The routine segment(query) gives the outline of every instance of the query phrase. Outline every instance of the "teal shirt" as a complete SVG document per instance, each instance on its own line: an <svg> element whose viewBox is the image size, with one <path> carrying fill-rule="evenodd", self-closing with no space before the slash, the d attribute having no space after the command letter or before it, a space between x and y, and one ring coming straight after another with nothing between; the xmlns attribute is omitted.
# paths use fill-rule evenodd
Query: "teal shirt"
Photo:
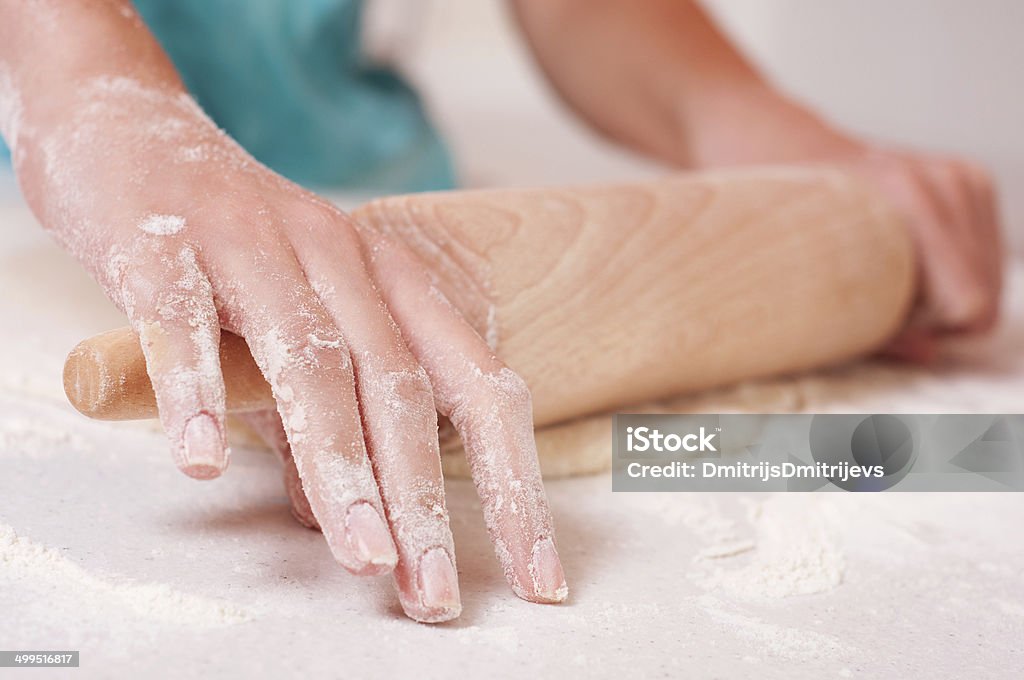
<svg viewBox="0 0 1024 680"><path fill-rule="evenodd" d="M395 72L366 62L358 50L363 0L135 0L136 8L174 62L190 92L213 120L259 160L287 177L307 186L398 192L451 188L455 184L450 158L413 90Z"/></svg>

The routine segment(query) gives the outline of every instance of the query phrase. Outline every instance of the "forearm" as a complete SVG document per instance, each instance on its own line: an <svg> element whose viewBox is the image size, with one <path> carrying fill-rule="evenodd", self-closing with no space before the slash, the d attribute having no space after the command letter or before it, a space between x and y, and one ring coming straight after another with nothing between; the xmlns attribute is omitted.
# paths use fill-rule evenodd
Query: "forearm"
<svg viewBox="0 0 1024 680"><path fill-rule="evenodd" d="M13 164L22 193L39 222L95 276L108 286L105 264L112 249L126 241L125 226L113 214L129 210L138 192L137 183L149 173L149 164L167 156L163 149L198 143L200 134L213 140L218 132L187 94L169 58L135 12L129 0L40 0L33 2L0 1L0 121L0 128L12 152Z"/></svg>
<svg viewBox="0 0 1024 680"><path fill-rule="evenodd" d="M24 142L32 146L83 103L79 95L81 87L100 77L127 77L147 86L179 90L183 88L172 64L134 10L129 0L44 0L29 3L18 0L0 0L0 112L0 131L19 160L18 147Z"/></svg>
<svg viewBox="0 0 1024 680"><path fill-rule="evenodd" d="M772 138L784 128L801 126L807 148L792 148L793 159L803 158L844 143L843 137L825 126L819 119L771 86L715 26L695 0L649 0L639 3L616 0L514 0L517 16L543 70L562 98L590 124L613 139L662 160L685 167L704 167L756 162L786 162ZM807 139L807 129L814 130L814 139Z"/></svg>

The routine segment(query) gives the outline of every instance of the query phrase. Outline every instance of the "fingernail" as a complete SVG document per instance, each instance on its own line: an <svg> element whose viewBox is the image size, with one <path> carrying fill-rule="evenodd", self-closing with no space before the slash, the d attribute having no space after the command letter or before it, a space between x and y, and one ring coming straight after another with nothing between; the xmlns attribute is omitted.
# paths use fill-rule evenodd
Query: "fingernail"
<svg viewBox="0 0 1024 680"><path fill-rule="evenodd" d="M568 592L563 570L553 542L550 538L542 538L537 540L532 550L531 574L535 591L538 597L549 602L561 602L566 599Z"/></svg>
<svg viewBox="0 0 1024 680"><path fill-rule="evenodd" d="M444 610L449 613L454 610L456 616L461 608L457 572L447 552L443 548L435 547L424 553L419 560L417 581L422 604L425 608L433 610ZM445 620L455 616L447 616Z"/></svg>
<svg viewBox="0 0 1024 680"><path fill-rule="evenodd" d="M226 467L227 459L220 432L212 417L204 413L195 416L188 421L184 430L183 443L184 472L195 479L209 479L219 476Z"/></svg>
<svg viewBox="0 0 1024 680"><path fill-rule="evenodd" d="M367 502L353 504L346 516L346 538L354 556L366 565L368 573L384 573L394 567L397 562L397 553L390 533L380 514Z"/></svg>

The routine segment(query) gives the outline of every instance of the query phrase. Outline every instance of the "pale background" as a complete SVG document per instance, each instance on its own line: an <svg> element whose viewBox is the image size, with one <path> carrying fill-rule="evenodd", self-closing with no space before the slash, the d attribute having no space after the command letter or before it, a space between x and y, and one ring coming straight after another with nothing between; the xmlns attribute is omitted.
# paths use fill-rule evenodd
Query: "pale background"
<svg viewBox="0 0 1024 680"><path fill-rule="evenodd" d="M776 83L847 127L880 139L970 156L986 165L998 178L1004 216L1017 254L1024 252L1024 77L1015 65L1024 63L1024 2L1011 0L711 0L706 3ZM414 26L394 32L389 47L420 87L457 153L463 181L470 185L539 184L644 177L659 170L619 151L582 129L552 97L534 67L501 0L434 0L422 3ZM415 3L389 2L406 8Z"/></svg>

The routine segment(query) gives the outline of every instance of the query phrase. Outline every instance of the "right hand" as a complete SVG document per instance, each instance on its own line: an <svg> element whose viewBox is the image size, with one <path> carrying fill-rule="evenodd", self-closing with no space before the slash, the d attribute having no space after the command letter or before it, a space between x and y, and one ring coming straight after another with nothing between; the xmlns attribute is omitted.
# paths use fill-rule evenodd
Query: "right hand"
<svg viewBox="0 0 1024 680"><path fill-rule="evenodd" d="M1000 225L993 181L984 169L969 161L916 152L869 148L856 161L856 169L885 195L902 212L915 243L918 255L919 290L917 303L906 326L887 348L888 355L927 364L938 352L940 342L944 337L980 334L991 330L997 321L1002 291L1003 253Z"/></svg>
<svg viewBox="0 0 1024 680"><path fill-rule="evenodd" d="M748 89L736 88L743 105L734 109L734 115L711 116L693 135L696 167L714 167L763 164L824 164L842 167L861 177L901 212L914 243L918 262L918 295L907 324L885 350L888 355L925 364L937 355L942 339L989 332L997 322L1002 291L1003 248L994 181L984 169L965 159L915 151L881 147L833 128L818 116L765 86Z"/></svg>
<svg viewBox="0 0 1024 680"><path fill-rule="evenodd" d="M438 448L436 410L449 417L464 437L489 530L509 582L519 596L538 603L564 600L565 587L536 456L529 391L433 287L416 259L399 243L359 226L332 205L266 169L217 129L180 88L146 85L124 78L98 78L83 86L64 115L45 130L24 132L17 153L19 181L36 215L93 274L138 332L176 463L187 475L206 480L226 470L225 395L218 354L221 327L243 336L272 388L304 496L336 559L355 575L393 572L404 611L418 621L441 621L457 617L461 607Z"/></svg>

